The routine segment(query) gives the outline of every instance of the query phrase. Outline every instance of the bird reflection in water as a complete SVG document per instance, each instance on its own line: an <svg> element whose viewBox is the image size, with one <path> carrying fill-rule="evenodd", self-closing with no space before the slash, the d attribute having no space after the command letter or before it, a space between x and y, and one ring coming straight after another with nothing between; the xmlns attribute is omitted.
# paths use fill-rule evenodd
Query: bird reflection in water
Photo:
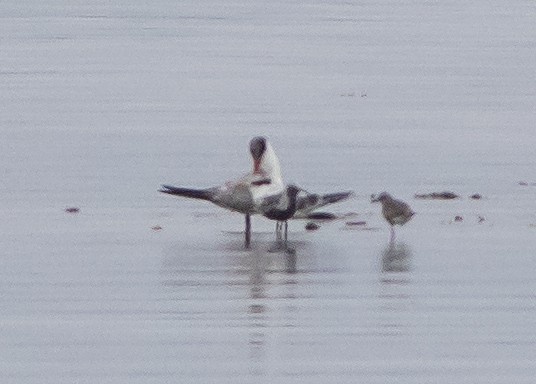
<svg viewBox="0 0 536 384"><path fill-rule="evenodd" d="M271 289L271 285L280 285L287 286L292 290L295 288L296 282L295 278L289 276L297 274L297 256L295 252L286 252L275 254L260 249L252 253L249 258L250 279L249 296L251 303L248 305L247 314L250 331L248 340L250 351L250 358L254 364L251 369L251 373L257 376L264 375L264 369L261 363L264 359L266 352L266 332L271 327L270 319L281 315L275 314L269 315L270 311L269 304L272 297L266 292ZM283 295L286 299L291 299L296 296L289 292ZM284 266L279 263L284 260ZM273 264L280 264L279 268ZM291 308L286 309L292 312Z"/></svg>
<svg viewBox="0 0 536 384"><path fill-rule="evenodd" d="M248 341L249 345L249 357L254 361L261 361L265 354L264 345L265 347L265 329L267 326L267 314L265 285L266 285L265 273L268 261L261 252L256 251L246 259L251 263L248 267L250 279L249 280L249 298L251 302L248 306L247 311L248 325L250 329ZM264 373L261 366L254 365L251 369L252 374L259 376Z"/></svg>
<svg viewBox="0 0 536 384"><path fill-rule="evenodd" d="M296 252L286 252L285 255L285 259L286 267L285 271L289 274L293 274L297 273L297 256Z"/></svg>
<svg viewBox="0 0 536 384"><path fill-rule="evenodd" d="M403 243L399 243L391 241L382 252L381 267L382 272L386 273L393 272L409 272L411 269L411 264L412 250L407 244Z"/></svg>
<svg viewBox="0 0 536 384"><path fill-rule="evenodd" d="M408 311L411 311L412 306L411 293L411 265L412 253L411 248L404 243L397 243L391 240L381 254L381 273L380 273L379 310L378 324L381 334L387 336L399 336L404 333L408 325L406 321Z"/></svg>

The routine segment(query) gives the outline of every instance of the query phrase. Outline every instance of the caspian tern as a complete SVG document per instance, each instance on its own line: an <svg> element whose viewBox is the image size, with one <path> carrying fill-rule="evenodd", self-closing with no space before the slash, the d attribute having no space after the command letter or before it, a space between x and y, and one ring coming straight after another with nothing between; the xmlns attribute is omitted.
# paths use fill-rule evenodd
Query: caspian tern
<svg viewBox="0 0 536 384"><path fill-rule="evenodd" d="M271 145L265 137L257 136L250 141L250 153L253 159L253 170L238 180L230 181L220 186L203 189L196 189L163 185L160 192L172 195L209 201L219 206L229 210L245 214L245 247L249 249L251 237L251 215L261 213L259 207L265 203L265 199L274 196L280 197L287 189L283 182L279 161ZM341 192L322 195L306 193L306 196L296 198L295 216L303 218L316 209L326 205L344 200L352 196L354 192ZM276 226L276 232L280 235L281 227L279 222Z"/></svg>
<svg viewBox="0 0 536 384"><path fill-rule="evenodd" d="M391 195L386 192L383 192L376 196L372 194L371 198L371 202L380 202L382 205L382 213L384 218L391 225L391 235L390 240L392 243L395 237L394 225L403 225L411 219L415 214L408 204L400 200L394 199Z"/></svg>
<svg viewBox="0 0 536 384"><path fill-rule="evenodd" d="M263 137L254 137L250 142L250 152L253 159L253 171L236 180L227 182L223 185L204 189L195 189L163 185L160 191L168 194L209 201L228 210L239 212L245 214L245 247L249 249L251 236L251 215L258 213L257 204L267 196L281 194L285 188L282 179L279 161L270 143Z"/></svg>

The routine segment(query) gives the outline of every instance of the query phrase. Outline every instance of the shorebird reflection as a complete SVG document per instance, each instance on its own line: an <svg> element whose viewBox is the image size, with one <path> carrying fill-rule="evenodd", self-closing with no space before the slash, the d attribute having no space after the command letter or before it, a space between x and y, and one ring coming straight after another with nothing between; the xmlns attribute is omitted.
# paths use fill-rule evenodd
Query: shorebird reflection
<svg viewBox="0 0 536 384"><path fill-rule="evenodd" d="M381 287L379 291L379 326L383 335L397 337L407 332L409 323L407 314L413 311L411 295L413 288L411 288L411 273L407 273L411 270L411 266L412 250L404 243L389 242L381 254L381 272L379 276Z"/></svg>
<svg viewBox="0 0 536 384"><path fill-rule="evenodd" d="M407 244L403 243L399 243L392 241L390 241L382 253L381 267L382 272L407 272L411 270L411 266L412 250Z"/></svg>

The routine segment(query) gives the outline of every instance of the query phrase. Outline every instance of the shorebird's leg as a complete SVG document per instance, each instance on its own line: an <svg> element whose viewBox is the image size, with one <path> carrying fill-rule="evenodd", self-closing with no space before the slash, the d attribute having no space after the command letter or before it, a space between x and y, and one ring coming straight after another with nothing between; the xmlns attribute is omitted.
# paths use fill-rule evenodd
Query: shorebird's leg
<svg viewBox="0 0 536 384"><path fill-rule="evenodd" d="M395 238L395 234L394 227L395 226L391 225L390 230L390 241L391 243L394 242Z"/></svg>
<svg viewBox="0 0 536 384"><path fill-rule="evenodd" d="M285 221L284 224L284 239L285 245L287 244L288 236L288 221Z"/></svg>
<svg viewBox="0 0 536 384"><path fill-rule="evenodd" d="M250 214L246 214L245 217L245 248L248 249L249 249L250 245L251 233L251 218Z"/></svg>

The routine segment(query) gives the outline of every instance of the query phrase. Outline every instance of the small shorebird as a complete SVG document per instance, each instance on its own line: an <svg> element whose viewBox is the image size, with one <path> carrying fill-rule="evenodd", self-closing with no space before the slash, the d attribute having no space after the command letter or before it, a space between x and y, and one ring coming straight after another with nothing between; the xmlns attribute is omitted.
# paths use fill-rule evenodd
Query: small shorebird
<svg viewBox="0 0 536 384"><path fill-rule="evenodd" d="M285 191L278 195L271 196L264 198L262 202L259 205L259 210L264 217L276 221L276 234L277 240L283 240L284 249L289 250L287 243L288 237L288 220L292 218L295 214L298 206L297 201L298 200L297 196L303 190L292 184L286 187ZM281 228L284 227L284 234L282 239Z"/></svg>
<svg viewBox="0 0 536 384"><path fill-rule="evenodd" d="M382 205L382 214L386 221L390 224L391 228L391 235L390 240L393 241L395 237L394 225L398 225L402 226L412 218L415 213L409 206L408 204L400 200L394 199L391 195L386 192L383 192L376 196L374 195L371 196L371 202L380 202Z"/></svg>

